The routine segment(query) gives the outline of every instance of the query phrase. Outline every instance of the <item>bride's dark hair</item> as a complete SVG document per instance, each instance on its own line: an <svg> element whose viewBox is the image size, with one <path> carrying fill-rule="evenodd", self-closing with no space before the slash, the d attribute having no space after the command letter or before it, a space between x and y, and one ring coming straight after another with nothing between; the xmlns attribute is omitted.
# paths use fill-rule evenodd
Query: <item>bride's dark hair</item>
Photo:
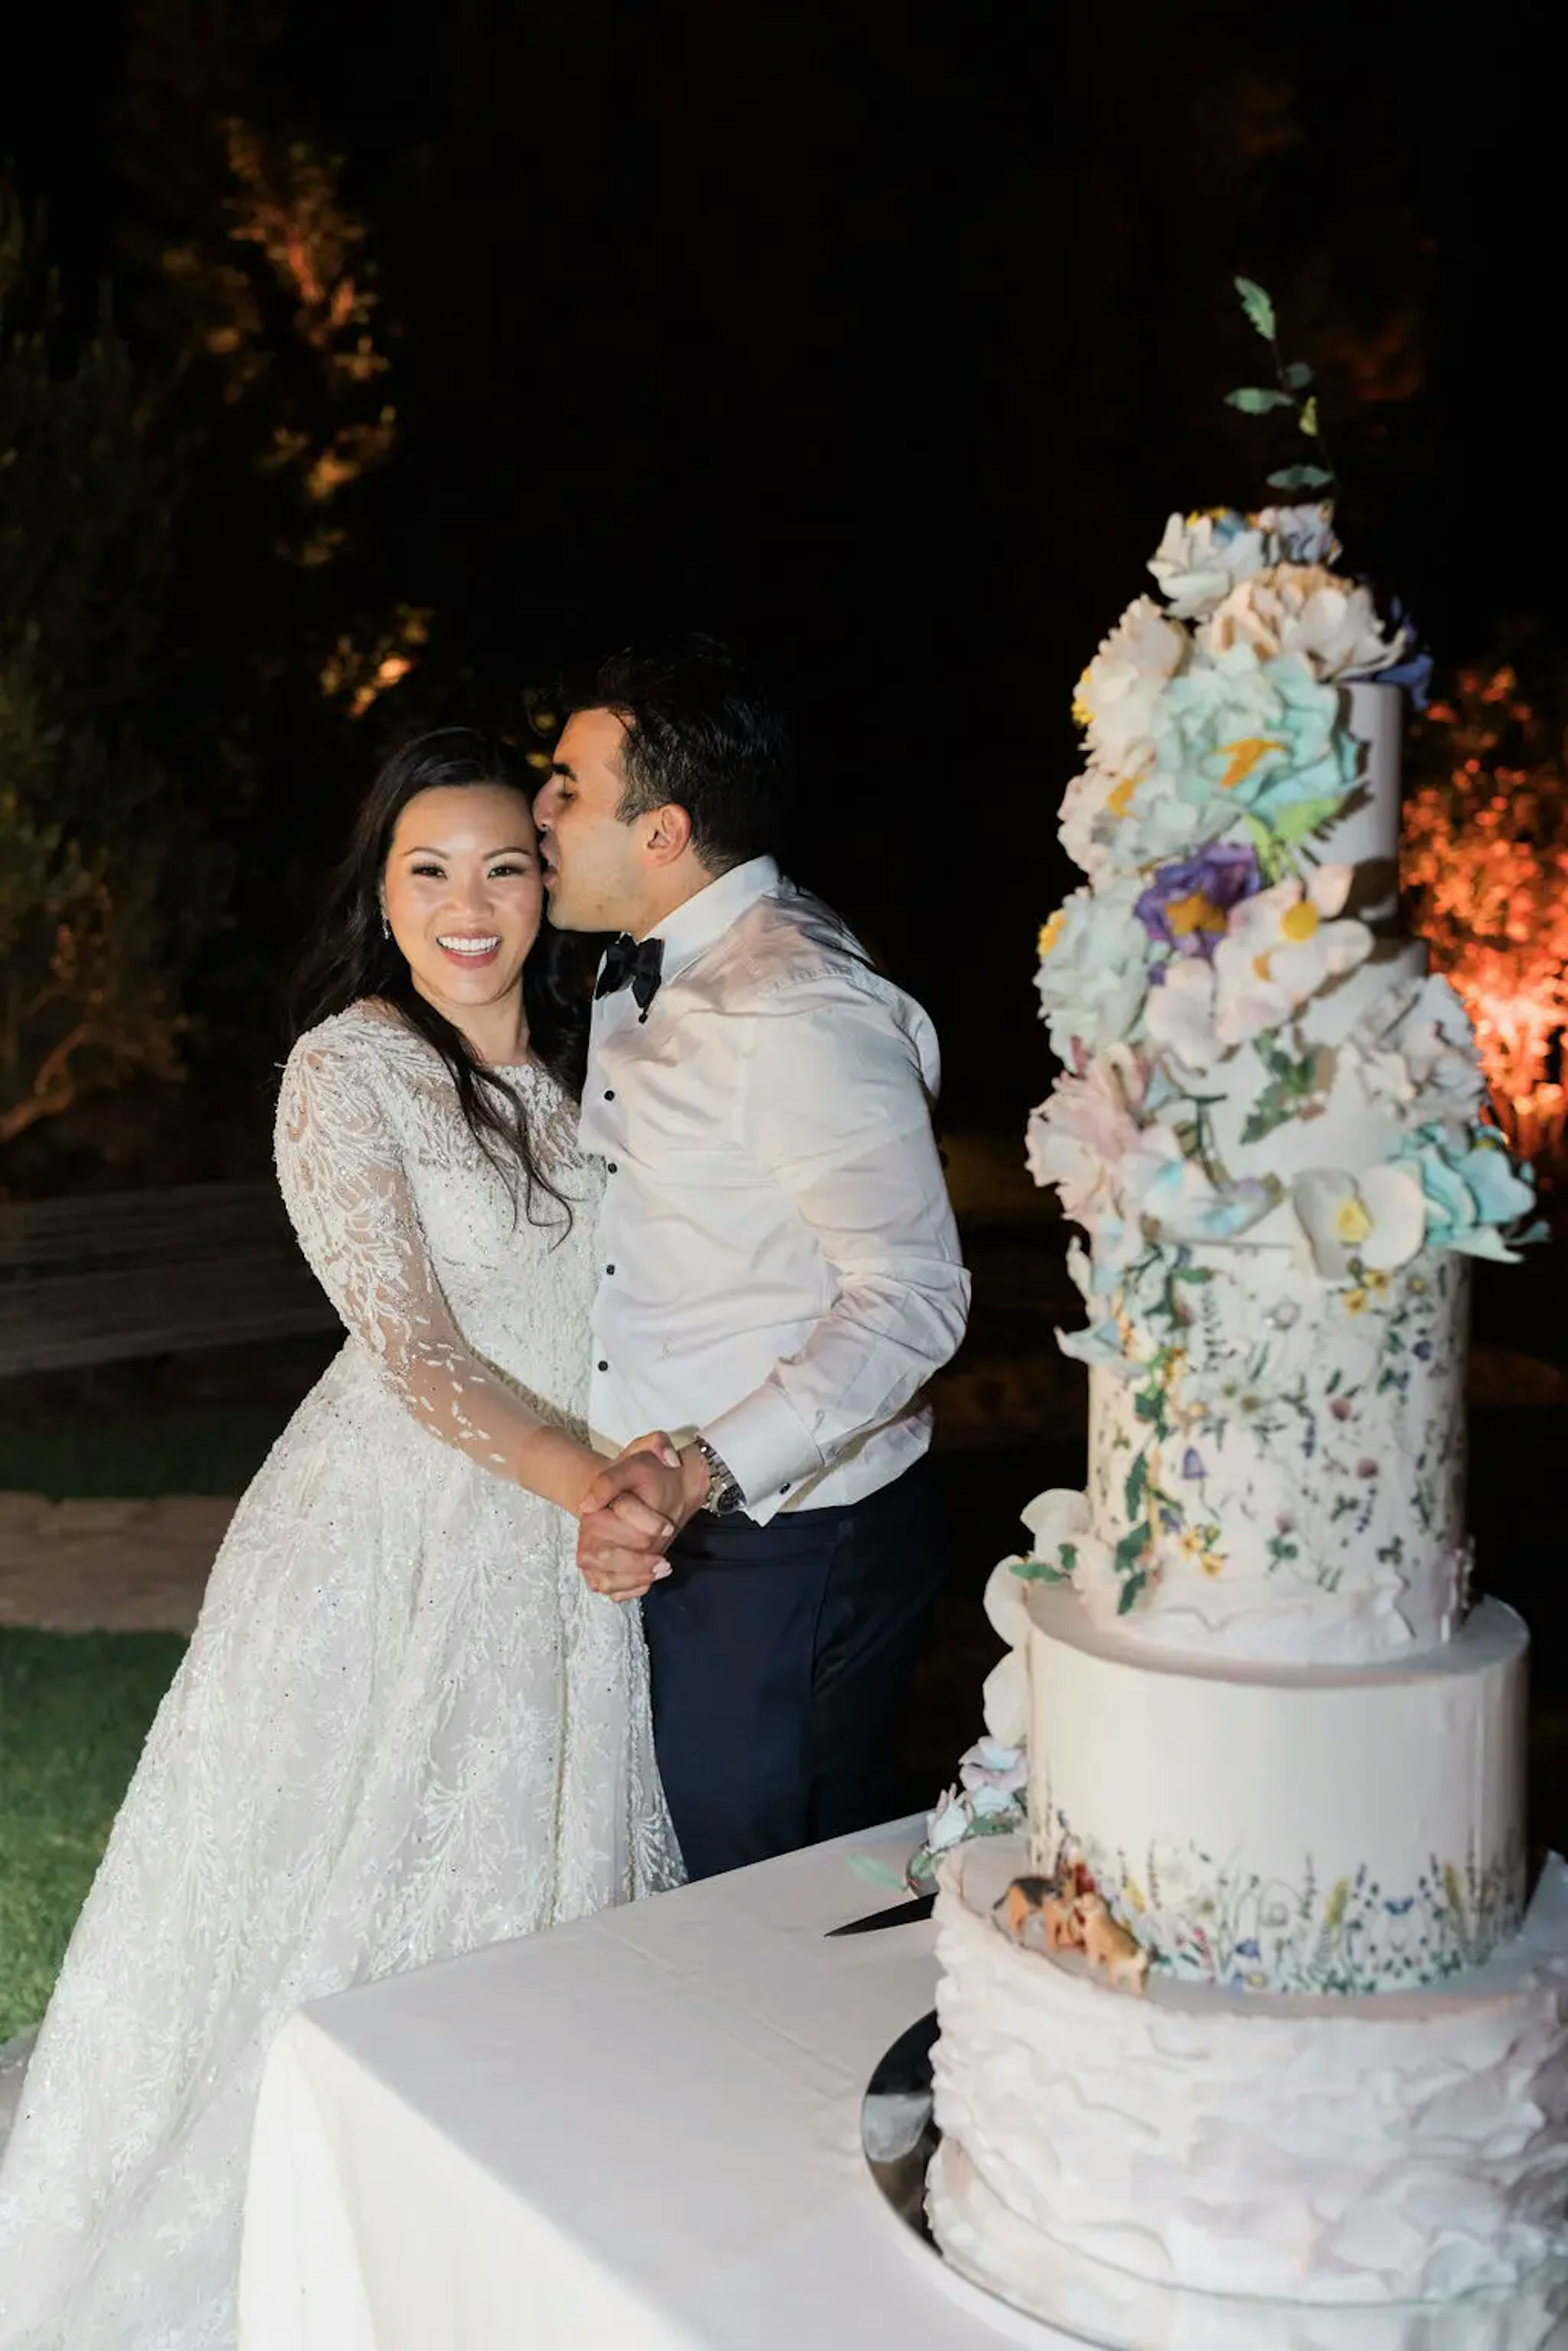
<svg viewBox="0 0 1568 2351"><path fill-rule="evenodd" d="M439 1055L452 1079L463 1116L482 1152L511 1180L519 1176L530 1222L540 1194L557 1204L570 1223L571 1206L540 1164L524 1102L504 1072L481 1063L461 1030L417 991L407 961L383 925L381 884L397 822L407 804L424 790L490 785L514 790L525 802L532 798L525 768L504 743L471 728L445 727L416 737L393 752L381 767L356 815L347 857L333 879L316 942L302 962L292 992L294 1036L370 997L389 1004ZM591 976L597 943L557 932L545 921L524 967L522 987L532 1054L578 1100L586 1066Z"/></svg>

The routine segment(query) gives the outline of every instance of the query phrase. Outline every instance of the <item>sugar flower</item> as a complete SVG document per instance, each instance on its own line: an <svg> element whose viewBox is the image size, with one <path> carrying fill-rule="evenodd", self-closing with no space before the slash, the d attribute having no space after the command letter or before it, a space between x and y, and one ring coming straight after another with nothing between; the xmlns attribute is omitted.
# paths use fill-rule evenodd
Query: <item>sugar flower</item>
<svg viewBox="0 0 1568 2351"><path fill-rule="evenodd" d="M982 1685L982 1717L989 1738L1003 1744L1021 1744L1027 1740L1029 1725L1030 1690L1026 1655L1022 1649L1010 1649L986 1677Z"/></svg>
<svg viewBox="0 0 1568 2351"><path fill-rule="evenodd" d="M1373 935L1359 920L1330 920L1344 904L1354 869L1341 864L1314 868L1305 884L1293 877L1239 902L1228 916L1226 935L1214 947L1211 965L1199 958L1173 963L1149 995L1145 1014L1145 1032L1151 1045L1169 1051L1188 1069L1201 1071L1237 1046L1279 1027L1329 982L1358 966L1373 949Z"/></svg>
<svg viewBox="0 0 1568 2351"><path fill-rule="evenodd" d="M1231 911L1225 938L1216 946L1213 960L1216 987L1215 1026L1221 1046L1231 1047L1279 1026L1331 981L1356 967L1372 951L1375 943L1368 926L1355 919L1336 919L1348 893L1354 869L1342 863L1313 867L1305 883L1292 877L1241 902Z"/></svg>
<svg viewBox="0 0 1568 2351"><path fill-rule="evenodd" d="M1082 1075L1065 1071L1045 1102L1031 1113L1026 1132L1026 1161L1035 1184L1057 1186L1065 1216L1079 1223L1092 1227L1100 1217L1115 1213L1117 1203L1117 1169L1138 1142L1137 1104L1143 1093L1144 1075L1136 1054L1126 1045L1115 1044L1092 1058Z"/></svg>
<svg viewBox="0 0 1568 2351"><path fill-rule="evenodd" d="M1074 713L1085 726L1095 758L1118 777L1139 769L1151 758L1153 719L1168 681L1187 662L1190 643L1188 633L1147 596L1129 606L1097 652L1079 684Z"/></svg>
<svg viewBox="0 0 1568 2351"><path fill-rule="evenodd" d="M1333 507L1325 504L1263 507L1252 519L1263 536L1270 563L1332 566L1344 550L1333 527Z"/></svg>
<svg viewBox="0 0 1568 2351"><path fill-rule="evenodd" d="M1027 1786L1028 1768L1025 1746L1022 1743L1005 1746L990 1738L982 1738L960 1760L959 1773L961 1788L977 1797L984 1791L988 1798L1013 1799L1021 1795Z"/></svg>
<svg viewBox="0 0 1568 2351"><path fill-rule="evenodd" d="M1408 1261L1422 1246L1427 1220L1421 1186L1407 1169L1379 1165L1353 1174L1336 1170L1315 1170L1300 1175L1293 1186L1292 1200L1305 1247L1319 1275L1335 1284L1351 1279L1354 1265L1387 1272Z"/></svg>
<svg viewBox="0 0 1568 2351"><path fill-rule="evenodd" d="M1432 1123L1417 1129L1409 1147L1393 1163L1417 1180L1425 1199L1427 1239L1433 1246L1504 1261L1517 1261L1518 1254L1500 1228L1514 1226L1534 1205L1534 1190L1525 1173L1514 1169L1503 1140L1491 1129L1475 1123L1465 1129Z"/></svg>
<svg viewBox="0 0 1568 2351"><path fill-rule="evenodd" d="M992 1741L982 1740L960 1762L961 1785L948 1789L927 1819L924 1845L910 1864L910 1882L917 1884L929 1882L939 1856L974 1837L1006 1833L1023 1825L1026 1818L1023 1791L1028 1772L1018 1748L1023 1776L1015 1789L1004 1787L999 1780L982 1779L971 1786L964 1776L973 1759L983 1750L1000 1751Z"/></svg>
<svg viewBox="0 0 1568 2351"><path fill-rule="evenodd" d="M1397 664L1409 649L1409 631L1397 627L1386 634L1368 589L1343 580L1319 564L1283 563L1252 574L1234 586L1202 626L1198 640L1203 651L1217 657L1239 643L1248 645L1262 662L1294 654L1319 681L1370 675Z"/></svg>
<svg viewBox="0 0 1568 2351"><path fill-rule="evenodd" d="M1262 568L1269 559L1263 533L1233 509L1170 517L1160 543L1148 565L1173 614L1179 618L1201 617L1219 604L1238 580Z"/></svg>
<svg viewBox="0 0 1568 2351"><path fill-rule="evenodd" d="M1160 772L1175 778L1179 796L1200 807L1208 833L1234 830L1245 817L1294 838L1327 820L1354 786L1358 753L1355 740L1339 723L1339 695L1316 680L1294 655L1262 661L1250 644L1237 643L1210 660L1196 663L1171 682L1160 705L1156 740Z"/></svg>
<svg viewBox="0 0 1568 2351"><path fill-rule="evenodd" d="M1070 1064L1133 1034L1147 986L1147 938L1133 910L1137 886L1131 879L1097 891L1084 887L1073 893L1042 931L1036 986L1053 1050Z"/></svg>
<svg viewBox="0 0 1568 2351"><path fill-rule="evenodd" d="M1058 837L1073 861L1101 883L1115 867L1129 872L1180 854L1219 829L1211 814L1182 797L1174 777L1160 768L1151 751L1147 765L1123 772L1094 764L1070 784L1064 798Z"/></svg>
<svg viewBox="0 0 1568 2351"><path fill-rule="evenodd" d="M1172 948L1179 956L1211 956L1218 939L1225 935L1230 909L1262 886L1255 849L1247 843L1220 842L1209 845L1195 856L1161 867L1136 902L1135 912L1152 938Z"/></svg>
<svg viewBox="0 0 1568 2351"><path fill-rule="evenodd" d="M1235 1239L1269 1214L1281 1198L1278 1179L1269 1176L1217 1184L1193 1158L1166 1159L1143 1190L1137 1207L1146 1238L1173 1246L1212 1243Z"/></svg>
<svg viewBox="0 0 1568 2351"><path fill-rule="evenodd" d="M1405 1112L1415 1124L1434 1117L1456 1116L1469 1122L1478 1113L1485 1090L1469 1014L1449 981L1438 975L1404 983L1386 992L1358 1021L1342 1050L1370 1101Z"/></svg>
<svg viewBox="0 0 1568 2351"><path fill-rule="evenodd" d="M1078 1489L1051 1489L1035 1498L1022 1514L1033 1538L1033 1561L1049 1567L1053 1577L1067 1577L1099 1622L1115 1615L1120 1594L1111 1546L1093 1532L1088 1495ZM1023 1667L1025 1652L1013 1653Z"/></svg>
<svg viewBox="0 0 1568 2351"><path fill-rule="evenodd" d="M1022 1647L1027 1640L1030 1629L1025 1584L1016 1571L1024 1562L1011 1556L999 1562L988 1579L981 1604L992 1629L1010 1649Z"/></svg>

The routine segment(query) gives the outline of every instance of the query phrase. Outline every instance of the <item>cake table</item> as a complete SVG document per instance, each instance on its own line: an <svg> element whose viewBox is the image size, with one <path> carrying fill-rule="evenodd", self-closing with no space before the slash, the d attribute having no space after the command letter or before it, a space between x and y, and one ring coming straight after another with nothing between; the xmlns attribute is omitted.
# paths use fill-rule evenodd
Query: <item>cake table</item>
<svg viewBox="0 0 1568 2351"><path fill-rule="evenodd" d="M240 2351L552 2351L601 2345L626 2351L981 2351L1004 2342L1056 2351L1067 2339L946 2276L884 2207L861 2153L861 2095L881 2053L933 2001L936 1981L929 1923L831 1939L826 1931L896 1898L853 1866L861 1855L900 1869L922 1830L911 1820L316 2004L290 2022L275 2046L260 2097L246 2215Z"/></svg>

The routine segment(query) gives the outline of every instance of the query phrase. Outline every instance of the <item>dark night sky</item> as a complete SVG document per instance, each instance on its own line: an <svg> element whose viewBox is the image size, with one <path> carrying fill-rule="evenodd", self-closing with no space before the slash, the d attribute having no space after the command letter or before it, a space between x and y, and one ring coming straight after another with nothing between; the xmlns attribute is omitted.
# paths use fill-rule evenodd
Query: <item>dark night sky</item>
<svg viewBox="0 0 1568 2351"><path fill-rule="evenodd" d="M403 334L397 356L406 434L367 557L408 601L429 605L486 691L510 690L637 628L693 622L731 633L777 678L797 712L807 759L795 867L837 897L944 1026L953 1113L1010 1120L1045 1080L1030 983L1035 927L1064 886L1053 814L1074 755L1066 713L1075 671L1128 598L1170 507L1256 499L1262 464L1221 396L1256 365L1229 290L1238 267L1273 286L1337 403L1351 555L1412 602L1442 656L1477 653L1515 613L1553 637L1565 613L1552 287L1558 130L1533 9L1501 0L1456 40L1431 8L1328 0L1304 18L1220 0L1129 0L1114 9L811 0L770 5L479 0L296 0L268 68L273 99L342 152ZM75 285L114 264L125 197L109 153L125 12L103 5L58 12L47 57L0 93L0 147L50 210L53 246Z"/></svg>

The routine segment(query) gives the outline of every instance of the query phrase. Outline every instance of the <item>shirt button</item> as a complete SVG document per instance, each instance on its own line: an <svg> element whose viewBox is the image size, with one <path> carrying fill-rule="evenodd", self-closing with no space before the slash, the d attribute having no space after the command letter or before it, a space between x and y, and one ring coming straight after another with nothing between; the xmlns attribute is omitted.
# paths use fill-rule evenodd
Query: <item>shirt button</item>
<svg viewBox="0 0 1568 2351"><path fill-rule="evenodd" d="M607 1359L600 1359L597 1364L597 1370L602 1373L607 1372L609 1366Z"/></svg>
<svg viewBox="0 0 1568 2351"><path fill-rule="evenodd" d="M605 1270L606 1275L613 1277L616 1271L616 1267L614 1263L610 1263L606 1266Z"/></svg>
<svg viewBox="0 0 1568 2351"><path fill-rule="evenodd" d="M611 1176L618 1172L618 1163L612 1162L607 1163L607 1173Z"/></svg>
<svg viewBox="0 0 1568 2351"><path fill-rule="evenodd" d="M606 1089L604 1095L604 1099L607 1102L612 1102L616 1099L615 1089Z"/></svg>

